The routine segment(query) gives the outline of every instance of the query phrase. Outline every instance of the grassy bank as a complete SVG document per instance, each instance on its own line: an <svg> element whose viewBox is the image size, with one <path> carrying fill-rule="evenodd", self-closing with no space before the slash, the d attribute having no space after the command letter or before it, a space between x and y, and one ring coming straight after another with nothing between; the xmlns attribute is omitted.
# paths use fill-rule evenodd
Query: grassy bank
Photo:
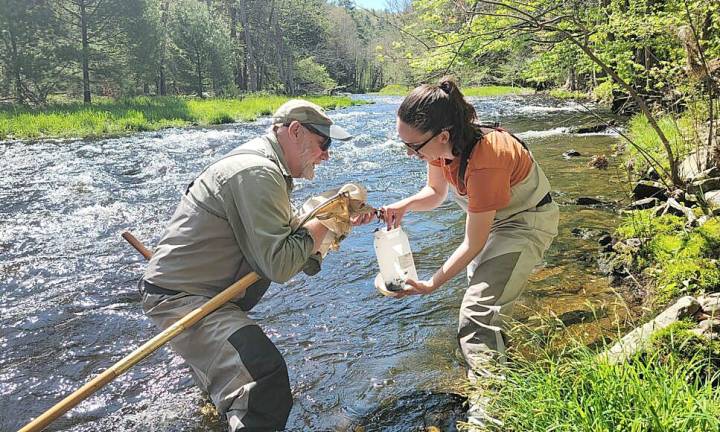
<svg viewBox="0 0 720 432"><path fill-rule="evenodd" d="M498 96L514 94L530 94L535 93L533 89L519 87L503 86L483 86L479 87L471 87L461 88L461 90L465 96L476 97L483 97ZM377 93L378 95L395 96L406 96L412 88L407 86L394 84L386 86Z"/></svg>
<svg viewBox="0 0 720 432"><path fill-rule="evenodd" d="M239 121L252 121L261 116L271 114L276 108L289 99L289 97L272 95L254 95L239 99L190 99L175 97L141 97L117 100L101 100L88 106L78 102L58 103L41 108L17 107L0 108L0 139L21 139L47 137L92 137L116 135L134 132L156 130L168 127L179 127L191 125L208 125L228 123ZM362 103L346 97L320 96L306 98L328 109L340 108Z"/></svg>
<svg viewBox="0 0 720 432"><path fill-rule="evenodd" d="M720 258L720 217L714 216L700 226L689 226L687 218L668 214L658 217L651 209L634 211L627 214L614 235L620 242L637 239L641 241L634 251L622 250L617 251L630 271L642 277L650 287L650 294L645 300L650 305L662 305L681 295L689 295L720 290L720 268L717 263ZM681 161L701 144L699 130L707 116L707 106L703 103L689 104L687 111L678 119L667 115L659 117L658 124L667 138L676 158ZM628 133L634 144L627 147L628 166L634 167L634 172L639 178L650 166L640 153L650 155L662 167L656 171L668 173L669 169L668 158L660 140L643 115L636 115L630 120ZM701 191L694 196L696 203L692 210L696 217L709 216L712 211L704 202Z"/></svg>
<svg viewBox="0 0 720 432"><path fill-rule="evenodd" d="M503 422L502 426L493 426L485 430L511 432L541 431L634 432L655 431L659 432L720 430L720 393L713 388L717 383L718 343L685 331L682 322L655 335L652 349L638 354L628 362L614 365L597 359L595 352L581 345L576 346L558 354L547 353L531 360L511 355L511 367L502 369L505 380L486 381L475 392L493 395L487 409L494 417ZM683 352L688 343L704 344L705 350L688 358Z"/></svg>

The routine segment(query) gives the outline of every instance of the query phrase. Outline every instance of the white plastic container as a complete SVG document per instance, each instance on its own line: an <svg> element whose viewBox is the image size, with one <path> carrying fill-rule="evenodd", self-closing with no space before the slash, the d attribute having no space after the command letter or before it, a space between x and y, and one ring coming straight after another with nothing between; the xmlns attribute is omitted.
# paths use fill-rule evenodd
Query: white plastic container
<svg viewBox="0 0 720 432"><path fill-rule="evenodd" d="M385 228L378 229L374 234L374 246L380 270L380 274L376 280L376 287L385 295L389 295L404 288L406 279L418 279L413 257L408 238L406 234L400 226L389 231Z"/></svg>

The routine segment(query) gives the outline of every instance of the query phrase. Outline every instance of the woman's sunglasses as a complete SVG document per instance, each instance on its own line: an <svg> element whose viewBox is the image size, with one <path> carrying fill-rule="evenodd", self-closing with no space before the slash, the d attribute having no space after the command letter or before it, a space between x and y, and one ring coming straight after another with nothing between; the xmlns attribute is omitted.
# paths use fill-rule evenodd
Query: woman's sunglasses
<svg viewBox="0 0 720 432"><path fill-rule="evenodd" d="M403 140L403 144L416 154L419 154L420 149L421 149L433 139L443 132L448 129L441 129L441 130L432 135L432 136L423 142L418 144L414 144L405 142Z"/></svg>

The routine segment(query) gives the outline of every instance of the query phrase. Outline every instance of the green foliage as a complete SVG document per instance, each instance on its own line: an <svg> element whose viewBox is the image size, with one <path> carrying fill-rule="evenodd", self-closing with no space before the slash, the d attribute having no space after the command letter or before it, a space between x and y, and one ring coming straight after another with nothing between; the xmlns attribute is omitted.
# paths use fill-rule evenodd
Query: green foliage
<svg viewBox="0 0 720 432"><path fill-rule="evenodd" d="M231 71L224 59L231 57L231 43L226 34L212 17L207 6L195 0L180 0L174 6L172 20L172 38L177 48L177 58L181 67L179 71L185 71L184 79L192 84L189 88L193 89L198 97L204 97L206 82L207 78L213 78L213 87L219 89L231 81Z"/></svg>
<svg viewBox="0 0 720 432"><path fill-rule="evenodd" d="M514 94L530 94L534 93L534 90L529 88L505 86L483 86L479 87L468 87L461 89L462 93L466 96L473 97L481 97L500 96Z"/></svg>
<svg viewBox="0 0 720 432"><path fill-rule="evenodd" d="M641 238L646 239L659 234L668 234L683 231L685 226L683 218L670 214L666 214L659 217L654 216L651 210L640 210L632 213L620 223L615 233L622 239L633 238Z"/></svg>
<svg viewBox="0 0 720 432"><path fill-rule="evenodd" d="M297 87L301 92L314 94L327 92L329 90L334 88L338 85L330 76L325 66L317 63L313 57L308 57L297 62L296 67L296 77Z"/></svg>
<svg viewBox="0 0 720 432"><path fill-rule="evenodd" d="M0 63L0 96L4 93L12 95L17 103L45 103L50 93L56 90L61 79L66 78L64 71L65 63L71 59L72 53L67 44L59 40L62 34L62 29L52 15L52 11L41 3L22 0L0 0Z"/></svg>
<svg viewBox="0 0 720 432"><path fill-rule="evenodd" d="M602 103L608 104L612 102L613 98L613 91L618 87L611 80L607 80L594 87L592 90L593 99Z"/></svg>
<svg viewBox="0 0 720 432"><path fill-rule="evenodd" d="M505 86L482 86L478 87L466 87L461 89L462 93L467 97L483 97L500 96L514 94L532 94L535 90L528 88ZM412 88L408 86L397 84L392 84L384 87L377 93L381 95L386 95L405 96Z"/></svg>
<svg viewBox="0 0 720 432"><path fill-rule="evenodd" d="M589 432L634 431L706 431L720 429L720 393L715 390L711 381L706 379L708 358L702 354L686 358L669 354L660 356L641 354L628 363L613 365L600 361L590 349L579 346L559 356L546 354L537 359L527 360L515 354L507 368L503 369L505 379L498 382L480 382L481 386L493 385L493 391L486 393L491 399L488 409L489 413L504 423L502 427L492 427L488 430L509 432L542 431L585 431ZM483 394L484 389L475 389Z"/></svg>
<svg viewBox="0 0 720 432"><path fill-rule="evenodd" d="M87 84L93 96L125 97L143 94L215 96L233 97L246 92L266 91L303 94L307 89L296 87L296 69L301 74L324 67L326 73L318 77L301 76L301 81L319 85L317 92L329 87L353 91L382 87L385 77L399 77L405 74L405 64L391 58L384 62L376 60L375 49L378 45L388 46L395 42L398 30L387 24L384 11L374 13L325 0L305 0L301 2L234 1L220 0L83 0L22 1L18 0L0 0L0 100L10 99L19 103L44 104L53 92L64 92L73 99L82 94L83 84ZM87 41L83 43L80 30L81 4L85 4L83 21L87 24ZM317 67L309 68L307 59L312 56ZM88 78L83 80L83 68Z"/></svg>
<svg viewBox="0 0 720 432"><path fill-rule="evenodd" d="M713 259L692 257L684 257L686 258L668 259L660 264L656 279L658 290L656 303L664 304L681 295L692 295L703 292L720 290L720 271L717 260Z"/></svg>

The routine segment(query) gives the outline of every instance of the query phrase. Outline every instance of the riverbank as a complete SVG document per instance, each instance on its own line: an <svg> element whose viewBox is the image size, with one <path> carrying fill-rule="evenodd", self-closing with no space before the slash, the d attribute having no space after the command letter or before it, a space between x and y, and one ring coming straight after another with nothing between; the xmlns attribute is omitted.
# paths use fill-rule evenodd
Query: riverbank
<svg viewBox="0 0 720 432"><path fill-rule="evenodd" d="M23 106L13 106L0 108L0 140L48 138L83 138L117 136L136 132L157 130L170 127L181 127L195 125L213 125L237 122L246 122L253 121L259 117L270 114L291 97L275 95L251 95L238 99L199 99L175 97L140 97L114 100L106 99L87 105L80 102L55 103L44 107L35 108ZM327 96L311 96L305 98L327 109L335 109L366 103L349 97Z"/></svg>
<svg viewBox="0 0 720 432"><path fill-rule="evenodd" d="M482 86L478 87L463 87L461 90L465 96L472 97L486 97L510 95L514 94L521 95L531 94L535 93L535 90L528 88L508 86ZM406 96L413 87L403 85L393 84L386 86L378 92L376 94L384 96Z"/></svg>
<svg viewBox="0 0 720 432"><path fill-rule="evenodd" d="M470 398L489 397L486 410L503 425L492 425L486 430L503 431L575 430L580 431L650 430L665 431L703 431L720 429L720 394L716 390L720 373L720 324L715 315L716 307L687 311L672 324L650 325L643 344L631 344L635 349L622 360L610 361L599 353L616 351L612 343L634 327L639 327L677 299L714 298L720 290L720 202L712 200L720 193L720 177L717 168L697 168L688 155L702 147L702 121L708 114L698 106L692 104L681 118L661 117L659 123L681 163L684 183L681 187L667 187L669 168L663 145L644 117L637 115L630 120L627 135L633 142L618 150L634 186L631 205L618 210L623 217L612 233L596 231L592 240L597 242L599 267L614 283L618 296L632 299L645 312L616 323L615 333L592 345L581 335L569 342L559 340L567 332L563 322L551 319L539 326L516 325L511 331L511 338L516 344L508 354L510 362L495 372L499 379L480 382L469 390ZM654 167L642 158L643 153L652 157Z"/></svg>

